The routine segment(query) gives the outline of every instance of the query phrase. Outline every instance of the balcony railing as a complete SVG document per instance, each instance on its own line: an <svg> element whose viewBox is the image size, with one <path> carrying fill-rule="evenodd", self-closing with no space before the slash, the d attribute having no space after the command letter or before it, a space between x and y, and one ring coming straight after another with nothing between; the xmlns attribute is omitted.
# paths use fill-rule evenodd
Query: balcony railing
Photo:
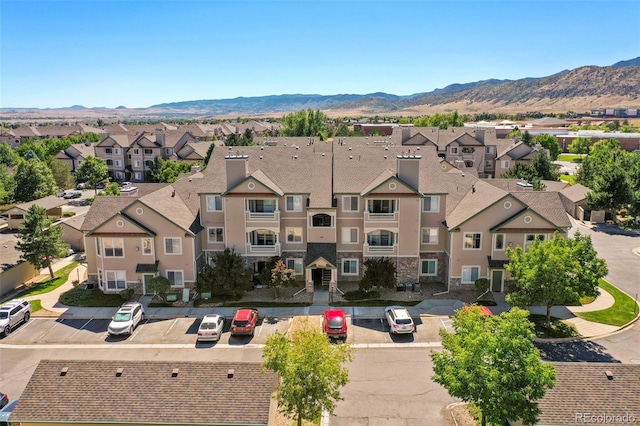
<svg viewBox="0 0 640 426"><path fill-rule="evenodd" d="M363 246L363 251L364 255L384 256L388 255L392 255L396 254L397 250L397 244L391 245L371 245L366 242Z"/></svg>
<svg viewBox="0 0 640 426"><path fill-rule="evenodd" d="M246 211L246 221L256 221L260 222L271 221L278 221L279 223L280 217L280 211L279 210L272 212L258 212Z"/></svg>
<svg viewBox="0 0 640 426"><path fill-rule="evenodd" d="M270 245L254 245L247 242L246 248L247 254L254 254L261 255L265 254L272 255L280 255L281 251L281 243L277 243Z"/></svg>
<svg viewBox="0 0 640 426"><path fill-rule="evenodd" d="M398 211L396 211L392 213L374 213L367 211L365 211L365 220L368 221L397 221L398 219Z"/></svg>

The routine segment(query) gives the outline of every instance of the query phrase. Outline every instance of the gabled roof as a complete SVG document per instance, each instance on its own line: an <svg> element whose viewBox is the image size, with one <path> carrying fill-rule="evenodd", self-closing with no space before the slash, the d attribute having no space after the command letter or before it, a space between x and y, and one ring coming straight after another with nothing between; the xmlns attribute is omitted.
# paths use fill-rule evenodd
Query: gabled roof
<svg viewBox="0 0 640 426"><path fill-rule="evenodd" d="M82 225L86 216L87 212L85 212L80 214L72 216L64 220L59 224L61 224L65 225L77 230L81 230L82 229Z"/></svg>
<svg viewBox="0 0 640 426"><path fill-rule="evenodd" d="M82 225L81 230L87 231L91 231L93 230L121 211L127 206L134 202L137 198L129 197L103 196L96 196L88 212Z"/></svg>
<svg viewBox="0 0 640 426"><path fill-rule="evenodd" d="M575 184L561 190L561 194L569 200L573 202L578 202L582 201L586 199L587 195L591 190L587 187L580 184Z"/></svg>
<svg viewBox="0 0 640 426"><path fill-rule="evenodd" d="M411 137L402 144L405 145L422 145L431 144L437 147L437 143L424 134L420 132Z"/></svg>
<svg viewBox="0 0 640 426"><path fill-rule="evenodd" d="M310 241L307 245L307 250L305 255L304 262L305 268L320 260L323 260L328 263L333 267L337 267L336 247L336 243L312 243Z"/></svg>
<svg viewBox="0 0 640 426"><path fill-rule="evenodd" d="M496 158L500 158L506 155L515 160L520 160L534 152L537 152L537 150L521 141L518 141L508 147L498 154Z"/></svg>
<svg viewBox="0 0 640 426"><path fill-rule="evenodd" d="M195 219L197 215L193 213L178 194L176 190L172 185L169 185L140 198L139 201L153 210L171 222L185 230L195 235L202 229Z"/></svg>
<svg viewBox="0 0 640 426"><path fill-rule="evenodd" d="M402 186L406 191L415 194L417 194L414 188L412 188L404 182L398 178L396 176L391 170L386 169L382 171L378 177L371 182L368 186L364 188L360 195L364 197L369 195L377 189L389 181L393 181L398 184ZM398 193L401 191L397 191Z"/></svg>
<svg viewBox="0 0 640 426"><path fill-rule="evenodd" d="M126 134L110 134L99 142L96 146L101 147L111 147L117 145L124 148L129 147L131 143L130 137Z"/></svg>
<svg viewBox="0 0 640 426"><path fill-rule="evenodd" d="M46 197L35 200L28 202L19 204L8 210L3 213L5 215L17 210L26 212L32 205L36 205L43 208L47 210L59 207L68 203L68 200L58 197L52 195Z"/></svg>
<svg viewBox="0 0 640 426"><path fill-rule="evenodd" d="M41 360L31 377L12 414L12 421L20 422L73 423L172 424L209 425L268 425L272 394L277 384L276 374L271 371L262 371L262 363L214 362L93 360Z"/></svg>
<svg viewBox="0 0 640 426"><path fill-rule="evenodd" d="M512 195L524 202L532 210L536 212L555 226L559 228L567 228L571 227L571 223L557 192L537 191L526 191L524 192L513 192Z"/></svg>
<svg viewBox="0 0 640 426"><path fill-rule="evenodd" d="M458 227L500 200L507 196L507 192L485 182L481 180L477 180L470 186L464 186L468 188L466 193L451 212L447 212L446 221L448 229L452 230Z"/></svg>
<svg viewBox="0 0 640 426"><path fill-rule="evenodd" d="M108 224L113 218L117 217L121 217L125 219L130 223L141 230L143 234L147 234L150 236L155 236L157 233L137 221L131 217L120 211L119 211L99 225L87 233L88 236L95 233L99 233L101 227ZM124 234L128 234L131 232L124 232Z"/></svg>
<svg viewBox="0 0 640 426"><path fill-rule="evenodd" d="M263 186L274 194L280 197L284 195L284 193L265 173L260 170L255 170L254 172L224 193L223 196L233 192L235 189L244 184L248 181L253 181Z"/></svg>

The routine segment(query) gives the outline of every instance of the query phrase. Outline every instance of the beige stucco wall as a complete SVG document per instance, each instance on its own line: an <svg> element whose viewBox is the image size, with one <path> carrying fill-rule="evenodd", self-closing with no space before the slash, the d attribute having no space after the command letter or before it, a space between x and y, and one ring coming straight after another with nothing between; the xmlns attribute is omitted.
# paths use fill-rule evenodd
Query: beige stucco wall
<svg viewBox="0 0 640 426"><path fill-rule="evenodd" d="M3 271L0 271L0 296L8 293L25 282L30 280L39 274L39 272L30 262L23 262L19 264L14 265Z"/></svg>
<svg viewBox="0 0 640 426"><path fill-rule="evenodd" d="M246 254L246 245L245 210L245 201L244 197L225 197L223 201L223 207L225 212L224 217L224 223L226 247L234 248L237 253Z"/></svg>
<svg viewBox="0 0 640 426"><path fill-rule="evenodd" d="M421 230L420 224L421 212L422 207L420 198L416 196L412 197L399 197L399 208L398 256L418 256L420 248Z"/></svg>
<svg viewBox="0 0 640 426"><path fill-rule="evenodd" d="M62 222L60 225L63 231L62 236L62 240L69 244L73 250L78 251L85 251L84 242L84 236L82 231L67 225Z"/></svg>

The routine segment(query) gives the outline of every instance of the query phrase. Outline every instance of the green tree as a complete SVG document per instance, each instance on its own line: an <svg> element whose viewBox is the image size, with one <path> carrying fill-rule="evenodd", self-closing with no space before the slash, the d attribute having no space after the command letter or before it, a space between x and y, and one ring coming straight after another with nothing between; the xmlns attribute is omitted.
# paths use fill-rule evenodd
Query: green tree
<svg viewBox="0 0 640 426"><path fill-rule="evenodd" d="M543 180L559 181L559 174L558 169L552 162L547 152L543 150L537 153L531 160L531 165L535 171L537 177Z"/></svg>
<svg viewBox="0 0 640 426"><path fill-rule="evenodd" d="M16 172L14 177L16 186L14 197L17 201L27 202L55 194L56 190L56 183L52 173L45 163L36 159L30 159L25 161L21 161L17 167Z"/></svg>
<svg viewBox="0 0 640 426"><path fill-rule="evenodd" d="M539 351L533 344L533 325L528 319L528 311L516 308L497 316L487 317L482 315L478 306L467 310L459 310L453 318L454 333L440 328L443 351L430 353L434 366L433 380L446 388L451 396L473 403L482 411L482 426L489 422L502 425L507 419L514 421L521 420L525 424L536 424L540 412L537 401L543 397L548 389L555 385L555 370L554 365L542 362Z"/></svg>
<svg viewBox="0 0 640 426"><path fill-rule="evenodd" d="M13 174L9 173L8 168L4 165L0 165L0 204L4 204L8 203L12 201L14 197L16 185L15 180Z"/></svg>
<svg viewBox="0 0 640 426"><path fill-rule="evenodd" d="M532 146L533 138L526 128L523 134L522 132L521 141L524 142L526 145L531 146Z"/></svg>
<svg viewBox="0 0 640 426"><path fill-rule="evenodd" d="M396 268L394 262L387 258L369 258L363 262L365 269L359 287L365 290L370 290L375 285L386 288L392 288L396 286Z"/></svg>
<svg viewBox="0 0 640 426"><path fill-rule="evenodd" d="M18 162L20 157L19 157L11 146L5 142L0 142L0 165L5 165L3 166L11 167L15 166Z"/></svg>
<svg viewBox="0 0 640 426"><path fill-rule="evenodd" d="M46 161L47 165L51 171L57 187L61 189L65 189L72 188L74 184L74 180L72 175L70 166L59 160L54 157L49 157Z"/></svg>
<svg viewBox="0 0 640 426"><path fill-rule="evenodd" d="M592 183L591 192L587 193L587 203L594 209L609 210L613 212L622 206L632 203L634 194L627 176L627 171L613 165L610 167L606 168L596 175Z"/></svg>
<svg viewBox="0 0 640 426"><path fill-rule="evenodd" d="M172 183L179 179L180 174L189 173L194 164L186 161L168 161L160 157L156 157L155 164L147 173L147 182Z"/></svg>
<svg viewBox="0 0 640 426"><path fill-rule="evenodd" d="M584 158L576 174L576 180L580 183L590 188L593 186L593 182L596 177L610 167L623 167L622 162L626 154L622 149L619 141L615 139L607 139L596 142L592 145L589 156Z"/></svg>
<svg viewBox="0 0 640 426"><path fill-rule="evenodd" d="M279 289L289 286L295 285L296 282L294 274L294 270L287 268L285 262L281 259L279 259L271 270L271 278L269 282L269 286L274 290L275 299L279 297Z"/></svg>
<svg viewBox="0 0 640 426"><path fill-rule="evenodd" d="M120 196L121 194L120 187L118 183L113 182L108 184L107 184L104 189L97 194L97 196Z"/></svg>
<svg viewBox="0 0 640 426"><path fill-rule="evenodd" d="M533 185L533 189L537 191L544 190L546 187L541 181L534 166L530 163L516 162L513 166L501 175L502 178L509 179L521 179L526 181Z"/></svg>
<svg viewBox="0 0 640 426"><path fill-rule="evenodd" d="M94 191L97 195L97 184L103 181L107 177L108 167L104 159L90 155L83 161L82 161L76 170L75 176L77 181L86 182L88 186L94 188Z"/></svg>
<svg viewBox="0 0 640 426"><path fill-rule="evenodd" d="M571 143L568 147L569 152L576 154L589 155L592 143L592 139L585 137L576 137Z"/></svg>
<svg viewBox="0 0 640 426"><path fill-rule="evenodd" d="M215 147L215 144L213 143L212 142L208 149L204 160L204 164L205 166L208 165L209 162L212 154Z"/></svg>
<svg viewBox="0 0 640 426"><path fill-rule="evenodd" d="M507 301L511 304L517 306L526 306L538 304L546 305L546 317L547 327L551 328L551 308L555 305L574 304L579 302L580 297L599 295L598 280L608 274L605 261L597 257L597 253L593 249L590 237L576 233L573 239L566 239L556 233L553 239L546 241L536 240L525 250L520 246L513 248L507 248L506 252L509 262L506 266L514 281L513 288L507 296Z"/></svg>
<svg viewBox="0 0 640 426"><path fill-rule="evenodd" d="M21 158L26 159L33 158L35 153L35 157L42 160L46 159L46 151L42 145L31 140L26 140L25 142L21 143L21 145L15 148L15 151Z"/></svg>
<svg viewBox="0 0 640 426"><path fill-rule="evenodd" d="M540 144L544 148L548 150L550 157L552 161L556 161L560 152L562 152L556 136L547 134L539 134L534 138L533 145Z"/></svg>
<svg viewBox="0 0 640 426"><path fill-rule="evenodd" d="M337 137L345 137L350 135L350 131L349 128L346 123L342 122L341 122L337 127L334 134Z"/></svg>
<svg viewBox="0 0 640 426"><path fill-rule="evenodd" d="M55 277L52 267L52 262L55 258L64 257L69 251L70 245L62 241L62 228L58 226L53 226L53 220L46 217L46 209L33 204L29 209L25 218L17 233L18 241L16 244L16 249L22 252L21 258L30 263L38 269L48 268L51 278Z"/></svg>
<svg viewBox="0 0 640 426"><path fill-rule="evenodd" d="M349 383L348 371L342 364L352 360L351 349L348 343L332 344L318 328L311 325L304 319L301 327L295 328L289 337L277 331L267 338L263 351L263 368L272 370L281 378L276 395L280 410L296 419L298 426L302 425L303 420L316 422L320 418L324 409L333 414L337 401L342 400L339 388Z"/></svg>
<svg viewBox="0 0 640 426"><path fill-rule="evenodd" d="M146 284L146 290L151 291L162 299L164 300L166 293L170 290L171 286L171 282L168 278L158 275L150 279Z"/></svg>
<svg viewBox="0 0 640 426"><path fill-rule="evenodd" d="M283 127L281 131L283 136L287 136L296 137L294 136L319 137L325 140L329 132L325 123L330 119L320 110L315 111L311 109L307 110L303 110L285 115L282 119L282 123Z"/></svg>
<svg viewBox="0 0 640 426"><path fill-rule="evenodd" d="M212 259L215 266L205 265L202 272L197 276L197 289L199 293L210 292L214 295L225 295L240 296L246 291L251 289L253 285L252 277L253 273L251 269L245 267L243 258L233 249L226 248L224 251L216 253Z"/></svg>

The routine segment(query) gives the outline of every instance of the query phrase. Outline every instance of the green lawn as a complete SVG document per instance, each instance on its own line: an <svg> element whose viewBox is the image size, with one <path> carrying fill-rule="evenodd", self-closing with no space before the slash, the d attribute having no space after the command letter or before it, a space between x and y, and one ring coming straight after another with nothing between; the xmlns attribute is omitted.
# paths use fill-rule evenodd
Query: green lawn
<svg viewBox="0 0 640 426"><path fill-rule="evenodd" d="M29 296L33 296L43 294L54 290L62 285L68 280L70 272L78 266L79 262L76 261L55 272L56 278L50 278L34 285L27 289L19 293L16 297L21 298Z"/></svg>
<svg viewBox="0 0 640 426"><path fill-rule="evenodd" d="M41 300L37 299L33 300L31 300L30 303L32 307L32 313L35 312L40 311L38 310L42 309Z"/></svg>
<svg viewBox="0 0 640 426"><path fill-rule="evenodd" d="M572 162L576 159L581 159L585 155L577 154L563 153L558 156L557 161L567 161Z"/></svg>
<svg viewBox="0 0 640 426"><path fill-rule="evenodd" d="M564 182L568 182L569 184L573 185L576 183L576 179L575 175L569 175L561 174L560 176L560 180Z"/></svg>
<svg viewBox="0 0 640 426"><path fill-rule="evenodd" d="M600 283L600 287L611 294L615 300L614 305L609 308L603 310L590 312L576 313L577 316L586 320L610 325L621 326L626 324L635 318L638 313L638 307L633 298L601 278Z"/></svg>
<svg viewBox="0 0 640 426"><path fill-rule="evenodd" d="M98 289L92 289L74 288L60 295L59 302L68 306L91 307L119 307L126 301L118 294L105 294Z"/></svg>

